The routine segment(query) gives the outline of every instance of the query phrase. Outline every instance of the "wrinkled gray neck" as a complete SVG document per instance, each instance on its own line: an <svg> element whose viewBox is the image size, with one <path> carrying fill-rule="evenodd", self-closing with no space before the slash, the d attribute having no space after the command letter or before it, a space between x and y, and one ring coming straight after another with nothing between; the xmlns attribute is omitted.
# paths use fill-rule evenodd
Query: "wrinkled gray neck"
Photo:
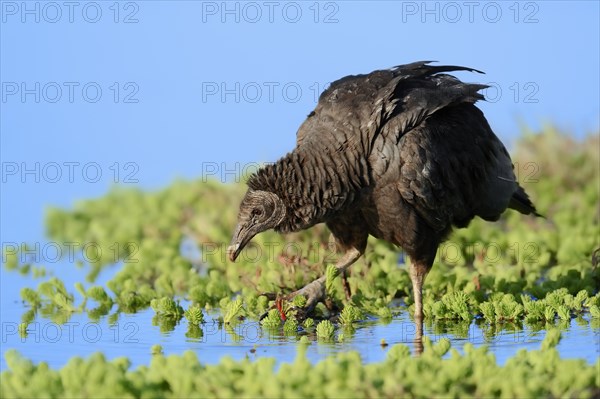
<svg viewBox="0 0 600 399"><path fill-rule="evenodd" d="M286 207L286 216L275 230L283 232L291 232L307 228L317 223L324 222L328 218L353 201L360 190L360 186L365 184L365 180L359 177L367 175L366 160L360 161L356 160L356 165L350 165L348 153L337 152L333 154L326 150L322 151L301 146L275 163L262 168L249 180L248 184L252 189L273 192L281 199Z"/></svg>

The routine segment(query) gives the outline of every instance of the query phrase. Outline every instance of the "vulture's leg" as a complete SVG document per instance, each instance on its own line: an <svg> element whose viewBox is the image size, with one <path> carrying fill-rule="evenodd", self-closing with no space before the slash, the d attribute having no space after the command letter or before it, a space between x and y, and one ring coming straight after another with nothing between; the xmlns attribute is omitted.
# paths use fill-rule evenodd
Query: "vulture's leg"
<svg viewBox="0 0 600 399"><path fill-rule="evenodd" d="M326 297L326 291L325 287L326 275L319 278L308 284L301 289L290 294L287 299L290 299L297 295L303 295L308 299L304 309L306 313L310 313L318 303L324 301ZM338 261L335 266L338 269L339 273L343 275L348 267L352 265L364 252L364 248L361 250L353 247L346 252Z"/></svg>
<svg viewBox="0 0 600 399"><path fill-rule="evenodd" d="M413 287L413 291L415 306L415 311L414 315L416 330L415 336L413 342L415 355L418 356L422 354L423 350L423 343L422 339L423 335L423 318L424 320L422 301L422 289L425 278L431 266L424 262L417 262L411 261L411 263L409 271Z"/></svg>
<svg viewBox="0 0 600 399"><path fill-rule="evenodd" d="M335 266L344 279L347 269L365 252L368 235L368 230L360 212L341 216L326 223L334 237L337 246L340 251L344 251L344 255L338 260ZM308 313L313 310L317 303L326 299L326 291L325 286L326 276L323 276L318 279L310 283L303 288L289 295L290 298L296 295L300 294L307 297L307 303L304 310ZM347 292L349 294L349 286Z"/></svg>
<svg viewBox="0 0 600 399"><path fill-rule="evenodd" d="M341 278L342 276L342 282L344 291L346 298L347 302L351 300L351 291L347 278L347 270L345 269L342 273Z"/></svg>
<svg viewBox="0 0 600 399"><path fill-rule="evenodd" d="M423 338L423 320L418 321L418 320L415 322L416 326L416 331L415 336L413 340L414 352L415 356L420 356L423 352L424 348L423 341L422 336Z"/></svg>
<svg viewBox="0 0 600 399"><path fill-rule="evenodd" d="M421 261L411 261L409 272L413 287L413 291L415 306L415 311L414 315L416 323L422 323L423 319L422 294L422 289L425 278L432 265L427 262Z"/></svg>

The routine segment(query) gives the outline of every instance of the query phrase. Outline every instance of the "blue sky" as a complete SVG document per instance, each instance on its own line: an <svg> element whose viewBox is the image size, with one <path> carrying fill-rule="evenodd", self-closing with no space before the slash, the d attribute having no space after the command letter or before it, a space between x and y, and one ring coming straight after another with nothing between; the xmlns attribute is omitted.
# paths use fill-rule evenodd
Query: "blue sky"
<svg viewBox="0 0 600 399"><path fill-rule="evenodd" d="M75 200L102 195L115 181L133 187L160 188L177 177L191 178L212 174L232 178L231 173L252 169L256 162L275 160L293 148L298 126L315 105L318 94L332 79L424 59L469 66L485 71L485 75L459 73L463 80L492 84L486 95L491 101L480 104L497 135L510 146L523 124L536 130L550 121L580 137L599 128L599 3L595 1L501 2L392 2L384 1L314 2L211 2L191 1L75 2L67 6L63 2L1 1L0 78L2 84L0 117L2 174L0 234L2 243L43 240L43 213L46 206L71 206Z"/></svg>

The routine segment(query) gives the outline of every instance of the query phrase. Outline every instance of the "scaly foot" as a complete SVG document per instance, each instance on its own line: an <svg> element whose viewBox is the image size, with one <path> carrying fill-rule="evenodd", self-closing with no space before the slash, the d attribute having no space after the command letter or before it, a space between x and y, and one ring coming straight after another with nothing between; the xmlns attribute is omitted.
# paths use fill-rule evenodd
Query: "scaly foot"
<svg viewBox="0 0 600 399"><path fill-rule="evenodd" d="M303 308L297 309L300 313L296 316L303 316L297 319L304 319L307 315L311 313L319 302L324 302L326 298L325 276L320 278L313 281L302 288L290 294L286 298L287 300L291 300L298 295L303 295L306 299L306 303Z"/></svg>
<svg viewBox="0 0 600 399"><path fill-rule="evenodd" d="M325 276L313 281L302 288L283 297L283 299L291 302L296 295L303 295L306 299L306 305L302 308L293 308L296 312L296 318L299 320L304 320L314 309L319 302L324 302L326 298ZM278 298L278 295L270 293L263 293L264 296L271 300ZM260 316L259 320L263 319L268 315L268 311ZM274 309L277 305L273 305L269 310Z"/></svg>

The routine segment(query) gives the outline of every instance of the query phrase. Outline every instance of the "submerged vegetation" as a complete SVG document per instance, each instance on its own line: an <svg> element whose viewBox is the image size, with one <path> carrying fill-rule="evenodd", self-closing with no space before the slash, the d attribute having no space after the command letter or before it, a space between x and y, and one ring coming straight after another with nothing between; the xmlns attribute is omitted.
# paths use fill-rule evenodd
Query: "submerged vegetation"
<svg viewBox="0 0 600 399"><path fill-rule="evenodd" d="M425 324L435 329L451 323L467 326L474 321L493 334L505 328L518 330L524 324L535 330L548 330L541 351L521 351L501 367L485 349L467 346L462 356L455 351L441 359L449 349L449 342L426 343L423 356L408 361L409 347L397 345L387 347L387 360L364 366L356 352L327 357L311 369L300 344L297 360L276 370L272 359L235 362L225 358L217 365L203 365L193 353L164 357L161 348L147 348L156 354L149 366L130 371L127 359L106 360L99 354L86 360L75 358L59 371L52 370L44 363L34 365L10 350L6 355L9 370L2 373L2 396L77 396L82 392L102 396L300 396L335 396L396 397L409 394L417 396L588 396L600 394L597 369L581 360L562 360L554 347L559 339L561 325L574 319L600 329L600 169L600 136L594 134L579 142L549 128L544 133L523 136L514 150L516 175L546 219L528 217L509 211L495 224L476 219L467 229L456 230L440 248L433 268L425 282L424 299ZM74 313L86 313L93 322L106 317L112 324L124 313L134 313L151 307L156 314L152 322L167 332L186 322L189 337L200 337L208 312L221 312L217 322L226 329L247 318L257 321L262 314L261 328L280 331L282 335L297 336L302 344L313 340L322 345L350 338L355 324L370 317L389 321L396 306L413 315L411 285L403 252L382 241L370 239L365 256L353 266L347 278L352 296L348 302L341 279L327 268L338 256L324 225L283 237L270 231L257 236L233 264L227 261L226 249L235 221L237 207L246 187L242 184L225 184L205 179L189 182L179 181L164 190L152 193L117 187L101 198L77 202L72 209L49 209L46 222L48 238L57 243L78 243L77 256L89 271L87 281L66 288L59 278L48 277L44 265L32 264L18 251L4 249L5 268L44 279L36 289L24 288L20 295L26 306L18 331L26 340L28 324L41 317L65 324ZM298 296L289 304L273 294L292 292L321 275L327 275L328 304L317 306L314 318L299 319L295 317L305 298ZM118 270L104 287L95 284L97 276L118 263Z"/></svg>

